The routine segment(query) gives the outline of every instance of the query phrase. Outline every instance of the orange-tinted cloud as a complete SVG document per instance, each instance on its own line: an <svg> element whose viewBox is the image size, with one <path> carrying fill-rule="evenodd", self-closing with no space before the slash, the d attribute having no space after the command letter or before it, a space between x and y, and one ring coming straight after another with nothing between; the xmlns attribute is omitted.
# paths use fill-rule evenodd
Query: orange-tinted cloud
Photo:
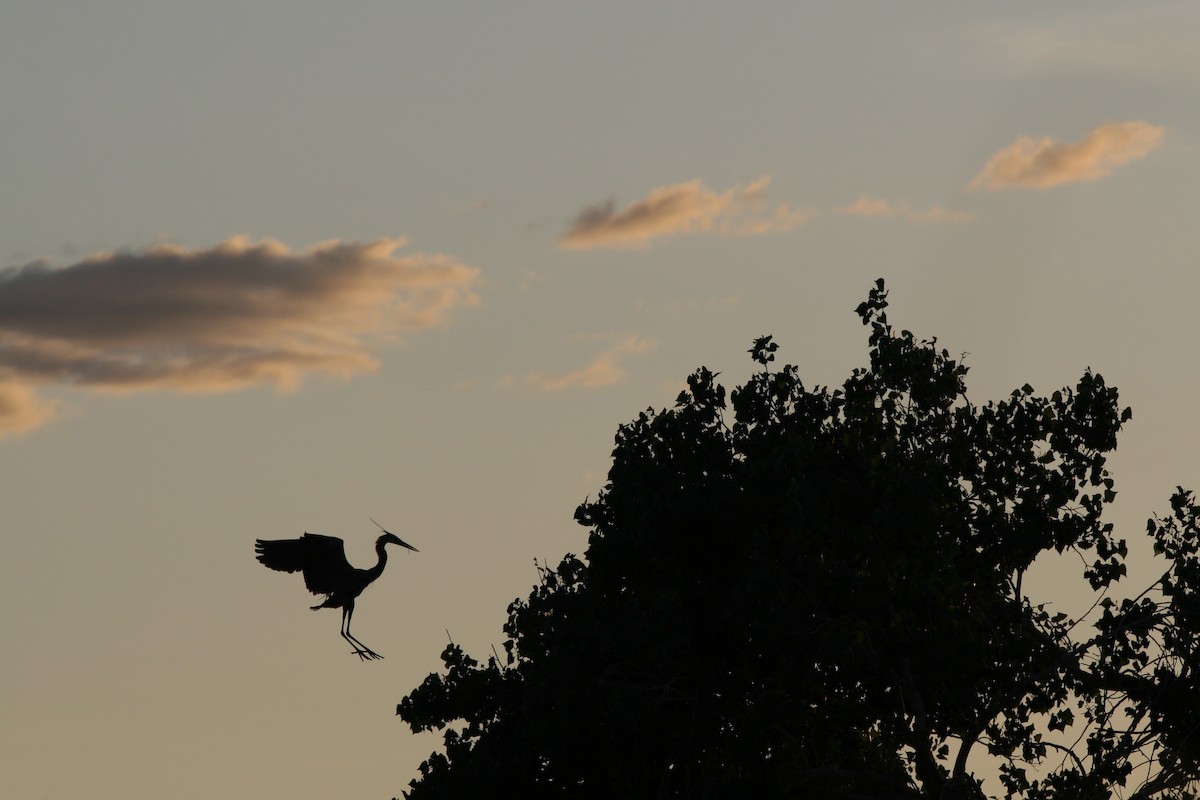
<svg viewBox="0 0 1200 800"><path fill-rule="evenodd" d="M940 205L935 205L923 210L912 209L904 202L895 203L884 198L872 197L864 194L859 196L853 203L835 209L836 213L855 216L890 218L900 217L913 222L945 222L958 223L972 221L975 217L971 212L951 209Z"/></svg>
<svg viewBox="0 0 1200 800"><path fill-rule="evenodd" d="M653 189L646 198L619 210L612 200L587 208L580 213L559 241L561 246L572 249L600 247L638 248L646 246L654 238L672 235L707 233L730 235L749 235L790 230L808 219L813 212L781 204L766 216L756 216L767 204L767 187L771 177L765 176L744 187L735 187L719 194L711 190L700 179Z"/></svg>
<svg viewBox="0 0 1200 800"><path fill-rule="evenodd" d="M382 239L368 243L329 242L295 253L282 243L235 238L205 250L166 244L143 251L95 255L69 266L55 269L39 263L0 272L0 385L8 388L0 402L0 433L31 426L47 419L30 390L39 385L64 384L117 392L162 389L192 392L228 391L264 382L289 391L314 372L345 377L377 368L371 347L407 332L443 324L452 309L477 302L471 288L478 271L441 255L396 255L404 240Z"/></svg>
<svg viewBox="0 0 1200 800"><path fill-rule="evenodd" d="M653 349L657 343L653 340L633 334L618 342L600 354L583 368L561 375L554 376L537 372L529 373L522 382L545 391L556 391L569 388L597 388L612 385L623 379L625 374L620 362L627 356L641 354ZM508 376L501 381L509 386L516 382L512 376Z"/></svg>
<svg viewBox="0 0 1200 800"><path fill-rule="evenodd" d="M54 404L40 399L32 389L19 383L0 383L0 438L10 434L19 434L38 427L53 417L55 410Z"/></svg>
<svg viewBox="0 0 1200 800"><path fill-rule="evenodd" d="M853 203L835 209L836 213L849 215L871 217L895 217L902 213L905 209L883 198L877 198L862 194Z"/></svg>
<svg viewBox="0 0 1200 800"><path fill-rule="evenodd" d="M723 220L719 232L723 235L756 235L787 232L809 221L817 213L811 208L794 208L784 201L769 215L737 220Z"/></svg>
<svg viewBox="0 0 1200 800"><path fill-rule="evenodd" d="M1144 157L1158 147L1163 137L1164 129L1142 121L1107 123L1095 128L1079 143L1061 143L1045 137L1038 141L1022 135L1011 145L996 153L969 185L970 189L984 188L989 190L1018 187L1044 189L1075 182L1096 180L1108 176L1115 168Z"/></svg>

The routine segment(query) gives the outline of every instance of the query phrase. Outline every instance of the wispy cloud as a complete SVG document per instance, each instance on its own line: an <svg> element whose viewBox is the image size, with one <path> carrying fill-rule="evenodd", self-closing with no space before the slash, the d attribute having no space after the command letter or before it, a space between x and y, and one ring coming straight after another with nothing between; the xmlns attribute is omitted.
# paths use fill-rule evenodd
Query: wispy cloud
<svg viewBox="0 0 1200 800"><path fill-rule="evenodd" d="M808 222L818 212L809 208L794 208L788 203L782 202L768 216L759 216L746 219L723 219L718 232L723 235L759 235L773 233L784 233Z"/></svg>
<svg viewBox="0 0 1200 800"><path fill-rule="evenodd" d="M894 217L904 212L903 208L886 199L872 197L862 194L853 203L835 209L836 213L848 215L868 217Z"/></svg>
<svg viewBox="0 0 1200 800"><path fill-rule="evenodd" d="M478 271L444 255L396 255L404 240L382 239L368 243L329 242L295 253L282 243L234 238L206 250L164 244L144 251L98 254L60 269L37 263L0 272L0 434L33 427L48 418L50 409L33 394L37 386L61 384L111 392L163 389L190 392L228 391L263 382L290 391L311 373L348 377L378 367L371 346L396 340L403 333L444 324L451 310L478 301L471 288Z"/></svg>
<svg viewBox="0 0 1200 800"><path fill-rule="evenodd" d="M1095 128L1082 140L1076 143L1057 142L1046 136L1039 141L1022 135L1013 144L994 154L969 185L970 189L1038 188L1045 189L1076 182L1096 180L1110 175L1115 168L1144 157L1158 147L1163 137L1164 129L1142 121L1103 124Z"/></svg>
<svg viewBox="0 0 1200 800"><path fill-rule="evenodd" d="M703 233L727 235L753 235L791 230L806 221L814 213L806 209L794 209L784 202L764 215L770 176L765 176L744 187L735 187L720 193L713 191L698 179L653 189L645 198L618 210L614 201L610 200L585 209L579 213L559 242L564 248L581 249L600 247L643 248L653 239L664 236Z"/></svg>
<svg viewBox="0 0 1200 800"><path fill-rule="evenodd" d="M853 203L835 209L835 213L846 215L865 217L894 218L900 217L913 222L940 222L959 223L972 221L975 217L971 212L963 210L954 210L941 205L934 205L925 209L912 209L903 201L895 202L882 198L873 197L864 194L859 196Z"/></svg>
<svg viewBox="0 0 1200 800"><path fill-rule="evenodd" d="M20 434L40 426L55 416L56 404L38 397L30 387L18 383L8 382L0 382L0 438L9 434Z"/></svg>
<svg viewBox="0 0 1200 800"><path fill-rule="evenodd" d="M1165 81L1189 81L1200 65L1200 58L1194 45L1195 8L1189 3L1123 4L1103 8L1096 4L1073 8L1049 9L1032 23L1000 23L959 29L960 38L974 41L977 52L997 54L1006 67L1022 75L1056 72L1087 76L1117 77L1123 80L1152 78L1159 86Z"/></svg>
<svg viewBox="0 0 1200 800"><path fill-rule="evenodd" d="M503 376L500 384L510 386L520 383L545 391L557 391L570 388L598 388L612 385L622 380L626 374L621 364L626 357L647 352L656 346L655 340L633 334L609 347L580 369L560 375L550 375L539 372L530 372L520 379L512 375Z"/></svg>

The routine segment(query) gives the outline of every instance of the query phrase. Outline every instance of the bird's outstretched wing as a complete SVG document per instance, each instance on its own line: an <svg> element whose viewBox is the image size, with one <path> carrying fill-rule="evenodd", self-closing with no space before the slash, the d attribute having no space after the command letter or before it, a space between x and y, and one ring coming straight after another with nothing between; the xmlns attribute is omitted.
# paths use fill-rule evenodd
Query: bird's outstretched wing
<svg viewBox="0 0 1200 800"><path fill-rule="evenodd" d="M316 534L306 533L302 538L283 540L257 540L255 547L258 560L271 569L288 572L302 571L308 590L314 594L330 594L341 589L346 577L355 570L346 559L343 542L340 538Z"/></svg>

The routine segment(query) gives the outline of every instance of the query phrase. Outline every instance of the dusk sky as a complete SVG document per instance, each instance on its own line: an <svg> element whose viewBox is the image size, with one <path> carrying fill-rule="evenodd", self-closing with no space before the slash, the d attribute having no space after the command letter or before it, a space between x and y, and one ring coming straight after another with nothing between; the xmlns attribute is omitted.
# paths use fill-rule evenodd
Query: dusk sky
<svg viewBox="0 0 1200 800"><path fill-rule="evenodd" d="M615 429L645 408L671 405L692 368L708 366L731 388L752 373L751 340L771 333L808 385L838 383L866 361L866 334L853 310L879 276L888 280L892 322L966 356L972 400L998 399L1027 382L1044 394L1075 382L1090 365L1135 412L1111 464L1121 494L1110 518L1135 548L1130 585L1158 576L1141 531L1178 484L1200 488L1195 299L1200 293L1200 4L1193 2L606 2L69 2L9 0L0 14L0 490L3 507L0 610L0 799L388 798L398 795L441 738L413 735L394 713L397 701L435 669L448 635L481 659L500 646L506 605L536 582L535 565L587 547L572 510L603 486ZM372 517L413 544L359 600L353 632L386 659L361 663L338 636L338 611L314 611L302 580L255 563L253 541L321 533L344 538L353 564L374 564ZM1045 565L1032 587L1071 603L1077 565Z"/></svg>

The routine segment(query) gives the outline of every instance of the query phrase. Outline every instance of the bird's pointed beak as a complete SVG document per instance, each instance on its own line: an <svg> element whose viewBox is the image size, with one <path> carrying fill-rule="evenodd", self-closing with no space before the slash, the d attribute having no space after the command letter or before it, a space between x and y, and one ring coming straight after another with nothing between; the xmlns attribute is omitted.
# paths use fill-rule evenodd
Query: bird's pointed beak
<svg viewBox="0 0 1200 800"><path fill-rule="evenodd" d="M390 538L388 541L406 548L415 552L420 552L417 548L406 542L396 535L389 532L385 531Z"/></svg>

